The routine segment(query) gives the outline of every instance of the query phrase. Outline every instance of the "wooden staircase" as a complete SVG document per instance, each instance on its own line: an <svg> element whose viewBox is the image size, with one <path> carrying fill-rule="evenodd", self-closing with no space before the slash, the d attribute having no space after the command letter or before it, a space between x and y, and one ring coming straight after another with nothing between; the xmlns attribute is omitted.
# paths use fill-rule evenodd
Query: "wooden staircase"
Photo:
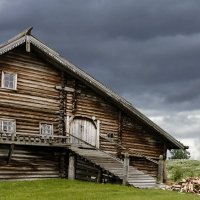
<svg viewBox="0 0 200 200"><path fill-rule="evenodd" d="M124 165L123 161L99 149L95 148L91 148L91 146L88 146L84 145L84 147L79 145L80 146L74 145L72 143L72 145L68 147L72 152L78 155L92 163L109 172L113 175L119 177L122 181L124 177ZM127 184L138 188L157 188L160 186L156 183L156 179L145 173L136 169L135 167L129 165L128 170Z"/></svg>

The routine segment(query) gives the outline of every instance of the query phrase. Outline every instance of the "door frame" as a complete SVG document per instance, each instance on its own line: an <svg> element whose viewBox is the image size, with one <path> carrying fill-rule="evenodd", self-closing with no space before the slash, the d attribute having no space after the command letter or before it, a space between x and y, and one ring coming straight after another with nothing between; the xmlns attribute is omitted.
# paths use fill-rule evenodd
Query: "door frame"
<svg viewBox="0 0 200 200"><path fill-rule="evenodd" d="M78 118L80 119L84 119L89 121L92 122L96 129L96 145L95 147L99 148L100 146L100 120L97 120L95 116L90 117L83 115L67 115L66 118L66 131L67 133L65 134L70 133L70 128L71 124L73 121L73 120Z"/></svg>

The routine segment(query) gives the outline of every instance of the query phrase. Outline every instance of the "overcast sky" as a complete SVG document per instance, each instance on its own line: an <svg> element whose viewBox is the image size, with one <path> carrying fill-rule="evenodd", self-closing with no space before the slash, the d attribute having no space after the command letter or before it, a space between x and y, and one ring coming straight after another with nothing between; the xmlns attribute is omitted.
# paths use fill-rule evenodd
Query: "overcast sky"
<svg viewBox="0 0 200 200"><path fill-rule="evenodd" d="M57 51L64 57L128 100L137 108L149 117L160 126L186 145L190 146L191 155L193 159L200 159L200 55L200 0L8 0L0 0L0 42L3 42L29 26L34 26L33 34L52 48Z"/></svg>

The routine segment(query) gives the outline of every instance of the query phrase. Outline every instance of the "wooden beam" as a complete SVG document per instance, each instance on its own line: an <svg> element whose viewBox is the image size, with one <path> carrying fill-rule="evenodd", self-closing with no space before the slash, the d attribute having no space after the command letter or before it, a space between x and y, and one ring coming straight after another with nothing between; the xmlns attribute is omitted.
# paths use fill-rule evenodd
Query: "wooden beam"
<svg viewBox="0 0 200 200"><path fill-rule="evenodd" d="M100 168L98 171L97 179L97 183L102 183L102 170Z"/></svg>
<svg viewBox="0 0 200 200"><path fill-rule="evenodd" d="M10 161L14 150L14 144L11 144L9 150L7 162L8 165Z"/></svg>
<svg viewBox="0 0 200 200"><path fill-rule="evenodd" d="M59 164L60 168L60 177L62 178L66 178L66 172L65 157L66 153L65 152L61 152L60 157L60 166Z"/></svg>
<svg viewBox="0 0 200 200"><path fill-rule="evenodd" d="M163 174L164 164L163 155L161 155L159 156L158 169L158 173L157 182L158 184L162 184L163 182Z"/></svg>
<svg viewBox="0 0 200 200"><path fill-rule="evenodd" d="M123 185L127 185L128 179L129 164L129 157L128 153L125 153L124 162L123 177Z"/></svg>
<svg viewBox="0 0 200 200"><path fill-rule="evenodd" d="M118 112L118 128L117 143L121 145L122 145L122 112L120 109ZM122 150L120 146L117 146L117 155L120 159L122 151Z"/></svg>
<svg viewBox="0 0 200 200"><path fill-rule="evenodd" d="M164 160L163 163L163 183L166 183L167 181L167 173L166 160Z"/></svg>
<svg viewBox="0 0 200 200"><path fill-rule="evenodd" d="M26 52L31 52L31 47L30 40L28 35L26 35Z"/></svg>
<svg viewBox="0 0 200 200"><path fill-rule="evenodd" d="M75 89L74 88L66 87L66 86L63 88L65 92L75 92ZM59 86L54 87L58 90L62 90L62 88L63 87Z"/></svg>
<svg viewBox="0 0 200 200"><path fill-rule="evenodd" d="M68 179L73 180L75 179L75 155L71 153L69 154L69 158L68 173Z"/></svg>
<svg viewBox="0 0 200 200"><path fill-rule="evenodd" d="M166 166L167 152L167 146L168 145L164 144L164 148L163 161L163 183L166 183L167 181L167 170Z"/></svg>
<svg viewBox="0 0 200 200"><path fill-rule="evenodd" d="M97 133L96 137L97 135L96 140L96 147L99 148L100 148L100 122L98 119L96 125L97 132L96 135Z"/></svg>

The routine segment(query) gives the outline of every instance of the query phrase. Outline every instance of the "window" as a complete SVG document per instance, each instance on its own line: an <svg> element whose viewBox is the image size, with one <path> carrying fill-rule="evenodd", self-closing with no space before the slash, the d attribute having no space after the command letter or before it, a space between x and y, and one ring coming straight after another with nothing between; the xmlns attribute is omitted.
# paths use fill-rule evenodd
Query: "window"
<svg viewBox="0 0 200 200"><path fill-rule="evenodd" d="M110 139L113 139L114 138L114 134L112 133L107 133L107 137Z"/></svg>
<svg viewBox="0 0 200 200"><path fill-rule="evenodd" d="M15 120L1 119L0 120L0 132L7 133L15 133L15 130L16 124Z"/></svg>
<svg viewBox="0 0 200 200"><path fill-rule="evenodd" d="M12 89L16 90L17 88L17 74L12 73L8 72L3 72L2 70L2 82L1 84L2 88Z"/></svg>
<svg viewBox="0 0 200 200"><path fill-rule="evenodd" d="M53 135L53 125L52 124L42 123L40 125L40 132L43 136L44 135L48 136Z"/></svg>

